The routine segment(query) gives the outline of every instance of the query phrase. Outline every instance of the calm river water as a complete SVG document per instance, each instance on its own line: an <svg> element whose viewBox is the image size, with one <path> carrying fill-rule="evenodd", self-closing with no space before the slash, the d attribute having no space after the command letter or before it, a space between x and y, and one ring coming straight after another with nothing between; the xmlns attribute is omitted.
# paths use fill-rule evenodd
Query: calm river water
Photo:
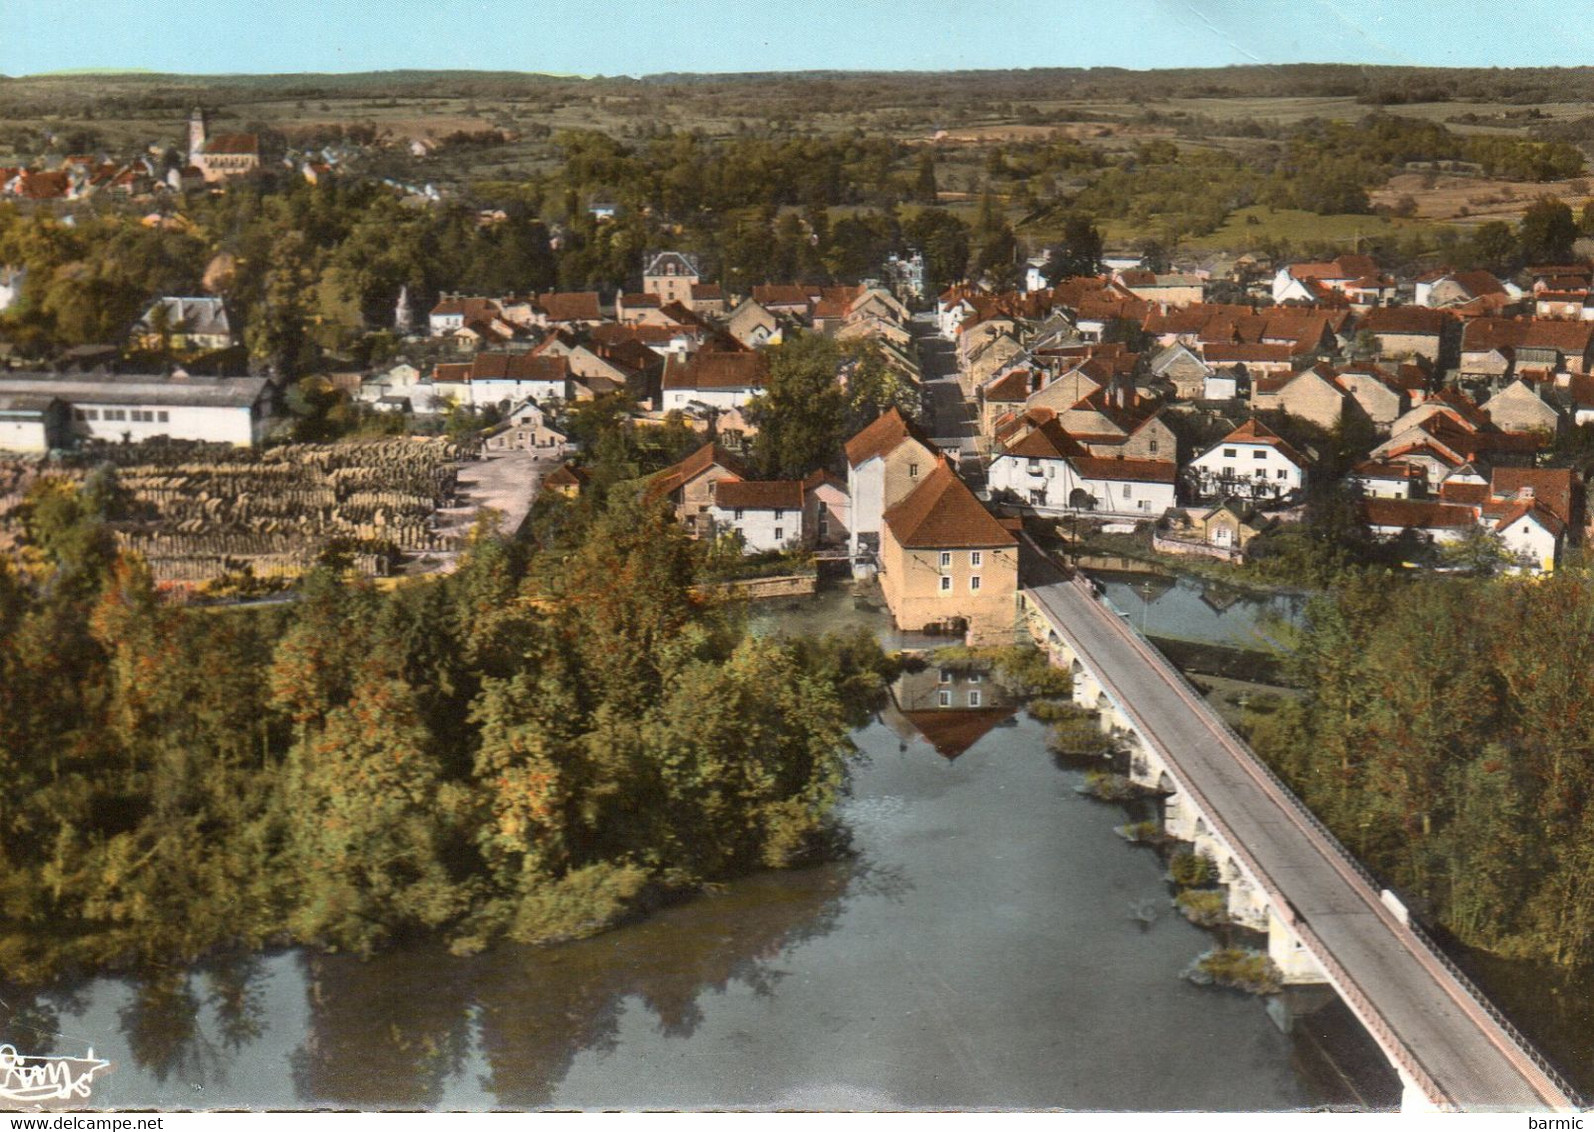
<svg viewBox="0 0 1594 1132"><path fill-rule="evenodd" d="M1143 1110L1272 1110L1388 1100L1389 1075L1333 1004L1283 1033L1260 999L1188 983L1179 974L1213 939L1172 912L1161 860L1116 835L1125 811L1076 794L1083 773L1053 760L1042 728L987 683L978 710L937 714L939 691L898 687L901 705L854 735L860 751L844 816L854 833L856 856L832 865L741 880L595 939L547 948L505 948L464 960L431 948L387 953L369 962L287 951L233 967L189 972L158 989L124 980L97 979L51 999L0 1003L5 1038L26 1052L82 1055L89 1046L115 1066L94 1084L94 1105L167 1108L1047 1108ZM871 621L851 598L829 597L806 608L819 623ZM1149 925L1131 912L1156 910Z"/></svg>

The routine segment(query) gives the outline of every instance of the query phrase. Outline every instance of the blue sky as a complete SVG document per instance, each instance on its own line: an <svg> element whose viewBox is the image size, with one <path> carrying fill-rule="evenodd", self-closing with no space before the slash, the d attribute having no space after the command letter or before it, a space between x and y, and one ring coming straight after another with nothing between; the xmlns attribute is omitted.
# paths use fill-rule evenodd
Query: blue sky
<svg viewBox="0 0 1594 1132"><path fill-rule="evenodd" d="M79 0L0 0L0 73L15 75L79 68L132 68L189 73L356 71L402 68L510 70L586 74L822 69L924 70L1064 66L1168 67L1301 62L1334 62L1444 66L1564 66L1594 62L1594 21L1567 6L1508 5L1480 0L990 0L440 0Z"/></svg>

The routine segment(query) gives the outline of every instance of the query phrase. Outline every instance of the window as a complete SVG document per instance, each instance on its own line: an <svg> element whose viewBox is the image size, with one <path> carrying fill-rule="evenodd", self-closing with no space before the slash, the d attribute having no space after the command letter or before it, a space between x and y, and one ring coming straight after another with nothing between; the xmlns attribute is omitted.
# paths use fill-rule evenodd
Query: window
<svg viewBox="0 0 1594 1132"><path fill-rule="evenodd" d="M1276 472L1276 478L1281 479L1287 478L1287 469L1283 468L1279 468Z"/></svg>
<svg viewBox="0 0 1594 1132"><path fill-rule="evenodd" d="M784 517L784 509L774 509L773 519L776 523L782 521Z"/></svg>
<svg viewBox="0 0 1594 1132"><path fill-rule="evenodd" d="M1264 460L1267 458L1267 449L1261 449L1254 451L1253 455L1255 459Z"/></svg>
<svg viewBox="0 0 1594 1132"><path fill-rule="evenodd" d="M734 512L734 519L739 522L744 519L744 509L738 507Z"/></svg>
<svg viewBox="0 0 1594 1132"><path fill-rule="evenodd" d="M972 576L970 579L970 588L971 592L976 592L980 590L981 586L981 578L978 576Z"/></svg>
<svg viewBox="0 0 1594 1132"><path fill-rule="evenodd" d="M784 535L783 528L777 526L774 530L774 540L778 543L784 541Z"/></svg>
<svg viewBox="0 0 1594 1132"><path fill-rule="evenodd" d="M938 694L938 705L942 707L951 707L951 691L940 691Z"/></svg>
<svg viewBox="0 0 1594 1132"><path fill-rule="evenodd" d="M1039 460L1032 459L1028 461L1027 470L1030 475L1038 476L1042 474L1042 469Z"/></svg>
<svg viewBox="0 0 1594 1132"><path fill-rule="evenodd" d="M982 673L974 672L968 675L967 680L968 684L980 684L982 681Z"/></svg>
<svg viewBox="0 0 1594 1132"><path fill-rule="evenodd" d="M916 478L918 474L918 463L910 463L908 466L908 475L912 478Z"/></svg>
<svg viewBox="0 0 1594 1132"><path fill-rule="evenodd" d="M1155 439L1149 439L1149 453L1155 455L1158 451L1158 441Z"/></svg>
<svg viewBox="0 0 1594 1132"><path fill-rule="evenodd" d="M87 419L85 411L81 409L74 409L74 419L78 421L83 421Z"/></svg>
<svg viewBox="0 0 1594 1132"><path fill-rule="evenodd" d="M1237 449L1233 448L1225 448L1222 455L1226 458L1235 458L1237 455Z"/></svg>
<svg viewBox="0 0 1594 1132"><path fill-rule="evenodd" d="M84 417L88 420L93 421L99 419L99 410L91 408L84 411Z"/></svg>
<svg viewBox="0 0 1594 1132"><path fill-rule="evenodd" d="M953 583L951 577L947 576L942 576L940 580L940 592L945 593L951 592Z"/></svg>
<svg viewBox="0 0 1594 1132"><path fill-rule="evenodd" d="M970 563L971 567L980 567L982 564L982 551L970 551Z"/></svg>
<svg viewBox="0 0 1594 1132"><path fill-rule="evenodd" d="M1139 506L1142 511L1149 511L1151 506L1151 501L1148 499L1139 501Z"/></svg>
<svg viewBox="0 0 1594 1132"><path fill-rule="evenodd" d="M952 553L943 551L940 555L940 565L943 569L952 567Z"/></svg>
<svg viewBox="0 0 1594 1132"><path fill-rule="evenodd" d="M972 708L977 708L981 706L982 702L982 693L978 690L970 690L968 693L968 706Z"/></svg>
<svg viewBox="0 0 1594 1132"><path fill-rule="evenodd" d="M1132 497L1132 485L1128 483L1124 483L1122 492L1123 498L1128 499Z"/></svg>
<svg viewBox="0 0 1594 1132"><path fill-rule="evenodd" d="M944 684L948 684L952 683L954 673L949 669L943 668L939 670L939 683Z"/></svg>

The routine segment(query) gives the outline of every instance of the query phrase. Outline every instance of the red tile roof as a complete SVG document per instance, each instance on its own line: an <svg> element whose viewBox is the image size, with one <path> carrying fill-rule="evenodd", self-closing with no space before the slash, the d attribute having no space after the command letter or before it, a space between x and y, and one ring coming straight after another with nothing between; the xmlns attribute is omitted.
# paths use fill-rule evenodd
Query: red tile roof
<svg viewBox="0 0 1594 1132"><path fill-rule="evenodd" d="M1019 540L992 516L943 459L915 490L883 514L883 522L902 547L927 549L1006 547L1016 546Z"/></svg>
<svg viewBox="0 0 1594 1132"><path fill-rule="evenodd" d="M1360 321L1359 328L1375 334L1410 335L1441 335L1448 324L1454 321L1454 316L1447 311L1417 306L1375 308L1367 312Z"/></svg>
<svg viewBox="0 0 1594 1132"><path fill-rule="evenodd" d="M1098 480L1125 481L1148 483L1176 483L1177 465L1172 461L1164 461L1118 458L1087 457L1070 457L1070 462L1082 478Z"/></svg>
<svg viewBox="0 0 1594 1132"><path fill-rule="evenodd" d="M548 292L536 296L536 304L545 314L549 321L556 322L589 321L601 322L603 317L601 312L600 295L596 292Z"/></svg>
<svg viewBox="0 0 1594 1132"><path fill-rule="evenodd" d="M802 510L804 500L803 485L801 481L740 481L722 481L715 491L715 506L726 509L789 510Z"/></svg>
<svg viewBox="0 0 1594 1132"><path fill-rule="evenodd" d="M1269 445L1303 468L1309 462L1289 444L1257 419L1252 418L1232 431L1220 443L1236 442Z"/></svg>
<svg viewBox="0 0 1594 1132"><path fill-rule="evenodd" d="M938 450L929 439L913 422L908 421L894 405L845 443L844 450L850 466L858 467L876 457L887 455L906 439L916 440L933 454Z"/></svg>
<svg viewBox="0 0 1594 1132"><path fill-rule="evenodd" d="M1428 530L1446 530L1465 529L1477 525L1476 512L1470 507L1426 500L1388 499L1370 499L1359 502L1359 508L1364 519L1370 526Z"/></svg>
<svg viewBox="0 0 1594 1132"><path fill-rule="evenodd" d="M1064 430L1057 420L1051 419L1033 429L1019 441L1007 449L1005 455L1031 459L1051 459L1087 457L1089 452Z"/></svg>
<svg viewBox="0 0 1594 1132"><path fill-rule="evenodd" d="M254 134L241 134L221 134L208 139L204 145L204 154L209 155L258 155L259 149L258 136Z"/></svg>
<svg viewBox="0 0 1594 1132"><path fill-rule="evenodd" d="M798 307L807 308L813 301L811 289L800 285L771 284L769 285L755 285L752 290L753 300L766 308L787 307Z"/></svg>
<svg viewBox="0 0 1594 1132"><path fill-rule="evenodd" d="M1210 364L1254 363L1287 364L1299 353L1295 346L1278 344L1210 342L1200 344L1200 350L1203 360Z"/></svg>
<svg viewBox="0 0 1594 1132"><path fill-rule="evenodd" d="M1468 352L1480 352L1504 347L1538 349L1551 349L1580 358L1587 352L1594 337L1594 323L1553 320L1478 318L1469 323L1463 333L1462 349Z"/></svg>
<svg viewBox="0 0 1594 1132"><path fill-rule="evenodd" d="M1488 485L1461 481L1447 481L1439 485L1440 499L1444 502L1469 506L1481 506L1490 500L1490 490Z"/></svg>
<svg viewBox="0 0 1594 1132"><path fill-rule="evenodd" d="M743 479L748 472L739 459L726 451L717 444L710 441L676 464L657 473L649 480L644 497L651 500L671 494L689 482L716 466L726 470L728 479Z"/></svg>
<svg viewBox="0 0 1594 1132"><path fill-rule="evenodd" d="M529 353L506 353L489 352L478 354L471 364L468 380L563 381L569 377L569 361L564 355L537 355Z"/></svg>
<svg viewBox="0 0 1594 1132"><path fill-rule="evenodd" d="M544 486L563 487L582 487L589 481L589 474L582 468L569 464L563 464L543 480Z"/></svg>
<svg viewBox="0 0 1594 1132"><path fill-rule="evenodd" d="M768 363L764 354L752 352L700 352L684 362L673 356L667 360L661 386L667 390L763 388L768 376Z"/></svg>
<svg viewBox="0 0 1594 1132"><path fill-rule="evenodd" d="M1497 499L1521 498L1524 489L1530 489L1532 498L1565 524L1571 524L1576 476L1571 469L1496 467L1491 474L1490 494Z"/></svg>
<svg viewBox="0 0 1594 1132"><path fill-rule="evenodd" d="M1408 480L1421 478L1420 470L1414 466L1406 463L1368 460L1355 465L1352 470L1355 476L1365 479Z"/></svg>
<svg viewBox="0 0 1594 1132"><path fill-rule="evenodd" d="M1026 401L1031 392L1032 382L1039 376L1031 369L1017 369L990 383L983 387L983 397L986 403L1021 403Z"/></svg>

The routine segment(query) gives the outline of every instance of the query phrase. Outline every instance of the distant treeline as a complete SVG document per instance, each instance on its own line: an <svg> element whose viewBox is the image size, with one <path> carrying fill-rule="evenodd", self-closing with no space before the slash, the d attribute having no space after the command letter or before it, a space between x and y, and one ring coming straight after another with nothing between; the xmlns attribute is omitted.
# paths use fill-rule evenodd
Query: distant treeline
<svg viewBox="0 0 1594 1132"><path fill-rule="evenodd" d="M1095 100L1124 101L1182 98L1352 97L1373 105L1442 101L1469 101L1520 104L1586 101L1594 87L1594 67L1493 69L1369 67L1357 65L1301 64L1297 65L1137 71L1115 68L923 72L805 72L578 78L527 73L405 70L354 74L198 76L152 74L35 76L0 79L0 113L25 117L56 113L73 104L111 111L167 111L191 105L326 98L439 98L556 101L567 98L635 97L681 99L709 105L723 98L731 115L855 113L860 110L891 108L949 109L961 104Z"/></svg>

